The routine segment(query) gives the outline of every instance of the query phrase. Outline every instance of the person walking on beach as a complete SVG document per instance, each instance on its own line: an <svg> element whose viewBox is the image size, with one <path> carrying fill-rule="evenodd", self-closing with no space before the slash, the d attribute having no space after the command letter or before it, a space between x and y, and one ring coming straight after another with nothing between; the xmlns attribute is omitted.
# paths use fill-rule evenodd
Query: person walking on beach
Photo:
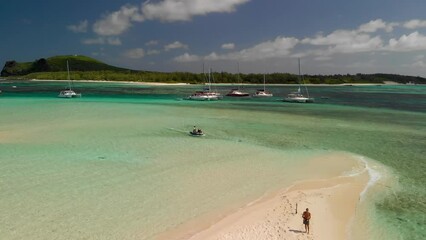
<svg viewBox="0 0 426 240"><path fill-rule="evenodd" d="M305 213L304 211L302 215L303 221L304 226L305 224L305 232L309 234L309 222L311 218L311 213L310 213L308 208L307 207Z"/></svg>

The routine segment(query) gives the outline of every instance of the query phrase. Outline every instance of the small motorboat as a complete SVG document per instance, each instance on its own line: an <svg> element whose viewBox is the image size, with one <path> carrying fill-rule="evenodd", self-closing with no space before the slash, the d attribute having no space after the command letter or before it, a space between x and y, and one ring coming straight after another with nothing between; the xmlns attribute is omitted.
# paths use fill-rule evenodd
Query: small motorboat
<svg viewBox="0 0 426 240"><path fill-rule="evenodd" d="M191 131L189 132L191 136L205 136L205 133L201 131L202 132L197 132L199 131L195 132Z"/></svg>
<svg viewBox="0 0 426 240"><path fill-rule="evenodd" d="M198 136L196 137L200 136L204 136L205 134L201 129L196 127L197 126L194 126L192 131L191 131L188 133L192 136Z"/></svg>

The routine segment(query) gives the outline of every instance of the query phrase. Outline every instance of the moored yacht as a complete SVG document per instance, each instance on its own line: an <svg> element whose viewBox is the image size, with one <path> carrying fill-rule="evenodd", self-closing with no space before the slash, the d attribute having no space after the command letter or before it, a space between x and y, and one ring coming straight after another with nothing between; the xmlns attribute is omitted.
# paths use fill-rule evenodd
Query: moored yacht
<svg viewBox="0 0 426 240"><path fill-rule="evenodd" d="M63 98L70 98L81 97L81 94L75 93L73 90L69 89L68 90L64 90L59 93L58 97Z"/></svg>
<svg viewBox="0 0 426 240"><path fill-rule="evenodd" d="M301 92L300 88L299 87L298 91L289 93L284 99L283 101L288 102L306 103L310 103L314 102L314 100L313 98L305 97Z"/></svg>
<svg viewBox="0 0 426 240"><path fill-rule="evenodd" d="M71 85L72 85L71 82L70 77L69 64L67 60L67 65L68 83L68 89L63 90L59 93L58 97L63 98L72 98L81 97L81 93L76 93L76 92L72 90Z"/></svg>
<svg viewBox="0 0 426 240"><path fill-rule="evenodd" d="M211 92L205 91L198 91L193 94L187 97L187 100L193 100L204 101L219 100L219 96L216 94Z"/></svg>
<svg viewBox="0 0 426 240"><path fill-rule="evenodd" d="M309 93L306 87L305 85L305 87L307 96L304 96L301 89L301 82L303 79L301 75L300 64L300 59L298 60L299 70L299 86L298 91L289 93L289 94L282 100L286 102L305 103L312 103L314 102L314 98L309 97Z"/></svg>
<svg viewBox="0 0 426 240"><path fill-rule="evenodd" d="M212 91L211 86L212 78L211 73L211 69L209 69L209 72L207 80L208 80L208 87L203 90L205 91L197 91L193 94L184 99L189 100L205 101L218 100L222 98L221 94L218 92L216 92ZM204 65L203 67L203 74L204 72Z"/></svg>
<svg viewBox="0 0 426 240"><path fill-rule="evenodd" d="M231 91L227 94L226 95L226 96L237 97L244 97L249 96L249 93L244 92L238 89L231 89Z"/></svg>
<svg viewBox="0 0 426 240"><path fill-rule="evenodd" d="M263 80L263 89L258 89L253 96L254 97L272 97L273 95L273 94L267 91L266 92L265 82L266 82L265 78L265 74L264 73Z"/></svg>
<svg viewBox="0 0 426 240"><path fill-rule="evenodd" d="M231 91L226 94L226 96L235 97L243 97L250 96L250 94L241 90L240 90L239 86L238 88L231 89ZM238 76L237 74L238 79L240 79L239 64L237 65L238 71ZM241 84L242 86L242 82L241 80Z"/></svg>
<svg viewBox="0 0 426 240"><path fill-rule="evenodd" d="M257 90L253 96L254 97L272 97L273 95L273 94L264 90L260 89L258 90Z"/></svg>

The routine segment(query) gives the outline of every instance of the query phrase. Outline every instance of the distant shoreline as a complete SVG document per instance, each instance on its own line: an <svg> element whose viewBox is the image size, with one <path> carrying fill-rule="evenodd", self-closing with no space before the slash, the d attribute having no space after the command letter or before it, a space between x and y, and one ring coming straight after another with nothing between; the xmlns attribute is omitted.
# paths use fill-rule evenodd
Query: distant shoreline
<svg viewBox="0 0 426 240"><path fill-rule="evenodd" d="M133 84L140 85L163 86L170 86L177 85L175 86L194 85L207 85L205 84L201 84L179 83L173 83L153 82L149 82L127 81L118 81L96 80L74 80L75 82L94 83L118 83ZM405 84L390 81L386 81L383 83L353 83L331 84L323 84L325 83L317 84L302 84L308 86L364 86L387 85L407 85ZM244 84L238 83L212 83L212 85L221 86L234 86L236 85L251 86L264 85L260 83L255 84L243 83ZM50 82L67 81L65 80L58 80L36 79L29 79L29 81L42 82ZM268 86L297 86L301 84L265 84Z"/></svg>
<svg viewBox="0 0 426 240"><path fill-rule="evenodd" d="M76 82L96 83L123 83L128 84L147 85L191 85L187 83L171 83L153 82L146 82L128 81L116 81L98 80L73 80ZM56 80L38 79L30 79L30 81L41 82L49 82L68 81L66 80Z"/></svg>

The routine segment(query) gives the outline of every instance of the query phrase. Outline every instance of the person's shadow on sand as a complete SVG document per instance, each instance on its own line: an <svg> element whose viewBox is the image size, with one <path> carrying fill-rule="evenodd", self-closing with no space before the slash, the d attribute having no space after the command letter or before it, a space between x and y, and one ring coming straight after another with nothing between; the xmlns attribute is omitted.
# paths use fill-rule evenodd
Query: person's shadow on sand
<svg viewBox="0 0 426 240"><path fill-rule="evenodd" d="M305 231L303 231L297 230L293 229L288 230L295 233L305 233Z"/></svg>

